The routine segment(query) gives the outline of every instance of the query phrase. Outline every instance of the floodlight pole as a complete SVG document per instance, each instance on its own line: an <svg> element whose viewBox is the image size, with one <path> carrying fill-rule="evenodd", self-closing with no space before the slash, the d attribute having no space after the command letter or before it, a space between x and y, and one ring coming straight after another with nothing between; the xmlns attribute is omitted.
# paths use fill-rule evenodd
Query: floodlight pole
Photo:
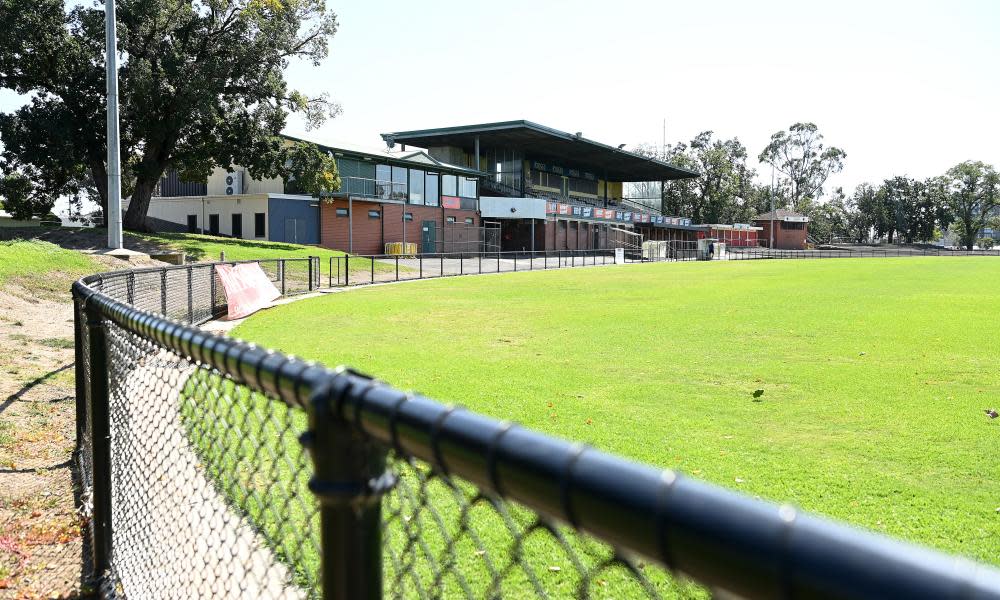
<svg viewBox="0 0 1000 600"><path fill-rule="evenodd" d="M775 187L775 172L773 164L772 167L772 178L771 183L770 206L770 223L769 232L770 238L769 245L769 249L773 250L774 242L774 213L775 207L774 203Z"/></svg>
<svg viewBox="0 0 1000 600"><path fill-rule="evenodd" d="M121 186L119 126L116 16L115 0L105 0L106 26L106 75L107 97L107 206L108 248L113 249L122 249Z"/></svg>

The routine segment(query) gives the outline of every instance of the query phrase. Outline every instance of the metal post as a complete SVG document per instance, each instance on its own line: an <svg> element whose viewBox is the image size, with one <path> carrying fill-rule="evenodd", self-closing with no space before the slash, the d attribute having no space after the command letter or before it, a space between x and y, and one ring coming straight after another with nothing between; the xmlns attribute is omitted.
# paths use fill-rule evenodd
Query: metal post
<svg viewBox="0 0 1000 600"><path fill-rule="evenodd" d="M338 403L333 395L343 395L344 389L334 393L328 388L311 399L310 430L304 440L312 455L316 472L308 485L320 502L321 575L323 597L328 600L380 599L383 595L381 496L395 485L395 476L386 469L387 453L383 448L370 442L338 414Z"/></svg>
<svg viewBox="0 0 1000 600"><path fill-rule="evenodd" d="M443 262L444 258L443 253L439 255L439 277L443 277L444 276L443 267Z"/></svg>
<svg viewBox="0 0 1000 600"><path fill-rule="evenodd" d="M279 274L280 272L281 292L283 297L286 293L286 287L285 264L285 260L281 258L278 262Z"/></svg>
<svg viewBox="0 0 1000 600"><path fill-rule="evenodd" d="M333 288L333 278L334 268L333 270L334 257L330 255L329 259L328 278L329 284L328 288ZM339 259L338 261L338 284L339 282Z"/></svg>
<svg viewBox="0 0 1000 600"><path fill-rule="evenodd" d="M160 272L161 294L161 314L165 316L167 315L167 270L162 268Z"/></svg>
<svg viewBox="0 0 1000 600"><path fill-rule="evenodd" d="M423 278L423 265L422 254L419 254L418 256L419 270L419 274L418 278L421 279Z"/></svg>
<svg viewBox="0 0 1000 600"><path fill-rule="evenodd" d="M399 279L399 258L398 254L395 258L395 279L398 283Z"/></svg>
<svg viewBox="0 0 1000 600"><path fill-rule="evenodd" d="M349 286L349 255L344 255L344 275L345 287ZM339 266L339 261L338 264Z"/></svg>
<svg viewBox="0 0 1000 600"><path fill-rule="evenodd" d="M83 447L84 425L86 417L87 385L86 374L83 361L83 322L80 303L75 297L73 301L74 319L75 380L76 400L76 441L75 452L80 453Z"/></svg>
<svg viewBox="0 0 1000 600"><path fill-rule="evenodd" d="M375 260L374 256L373 255L369 258L370 262L371 283L374 283Z"/></svg>
<svg viewBox="0 0 1000 600"><path fill-rule="evenodd" d="M314 288L313 283L314 274L313 263L313 257L309 255L308 260L308 291L312 292ZM214 276L213 279L214 282Z"/></svg>
<svg viewBox="0 0 1000 600"><path fill-rule="evenodd" d="M119 128L118 89L117 41L116 22L116 0L105 0L106 53L106 79L107 109L106 113L107 153L107 198L108 212L107 216L108 238L108 247L112 249L121 249L123 245L122 234L121 201L121 180Z"/></svg>
<svg viewBox="0 0 1000 600"><path fill-rule="evenodd" d="M193 267L188 265L187 272L187 294L188 316L188 323L192 325L194 321L193 316Z"/></svg>
<svg viewBox="0 0 1000 600"><path fill-rule="evenodd" d="M89 384L89 411L92 460L93 514L91 521L93 540L93 569L99 580L111 566L112 548L112 497L111 490L112 486L109 393L109 365L107 361L106 333L100 312L92 307L85 307L85 313L89 350L90 379Z"/></svg>
<svg viewBox="0 0 1000 600"><path fill-rule="evenodd" d="M353 254L353 203L352 196L348 195L348 201L349 205L348 210L349 240L349 247L348 252Z"/></svg>
<svg viewBox="0 0 1000 600"><path fill-rule="evenodd" d="M460 253L460 275L464 275L464 251Z"/></svg>
<svg viewBox="0 0 1000 600"><path fill-rule="evenodd" d="M483 252L481 250L478 254L478 270L479 274L482 274L482 256Z"/></svg>

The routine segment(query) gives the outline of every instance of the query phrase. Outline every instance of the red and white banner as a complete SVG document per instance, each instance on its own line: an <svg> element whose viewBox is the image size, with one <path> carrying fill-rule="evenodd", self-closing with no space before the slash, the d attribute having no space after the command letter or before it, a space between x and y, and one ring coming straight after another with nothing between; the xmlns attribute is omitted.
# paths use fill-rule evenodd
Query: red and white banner
<svg viewBox="0 0 1000 600"><path fill-rule="evenodd" d="M249 315L267 306L282 295L263 271L258 263L245 263L234 265L216 265L216 271L225 289L228 307L228 319L238 319Z"/></svg>
<svg viewBox="0 0 1000 600"><path fill-rule="evenodd" d="M461 209L461 202L459 197L446 196L442 196L441 201L442 207L446 209Z"/></svg>

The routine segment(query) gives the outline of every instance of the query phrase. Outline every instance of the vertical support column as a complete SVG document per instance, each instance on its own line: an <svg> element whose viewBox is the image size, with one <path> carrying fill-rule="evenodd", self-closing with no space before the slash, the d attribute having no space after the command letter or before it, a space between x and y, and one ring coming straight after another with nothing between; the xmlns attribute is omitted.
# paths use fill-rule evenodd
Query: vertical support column
<svg viewBox="0 0 1000 600"><path fill-rule="evenodd" d="M193 266L188 266L186 270L187 272L187 296L188 318L188 323L191 324L194 322L193 313Z"/></svg>
<svg viewBox="0 0 1000 600"><path fill-rule="evenodd" d="M92 457L93 509L92 526L93 538L93 567L95 575L99 578L110 568L112 553L111 489L112 483L109 395L109 364L107 358L106 332L100 311L92 307L85 307L85 315L89 346L90 379L89 384L89 413Z"/></svg>
<svg viewBox="0 0 1000 600"><path fill-rule="evenodd" d="M281 293L283 297L286 292L285 262L285 259L279 259L278 264L279 274L281 286Z"/></svg>
<svg viewBox="0 0 1000 600"><path fill-rule="evenodd" d="M345 287L349 286L349 254L344 256L344 275ZM338 263L339 266L339 260Z"/></svg>
<svg viewBox="0 0 1000 600"><path fill-rule="evenodd" d="M83 361L83 348L84 322L81 314L82 308L79 300L75 296L74 292L73 307L74 312L75 370L76 412L76 439L75 452L80 452L83 444L84 426L87 413L86 407L88 383L86 379L86 373Z"/></svg>
<svg viewBox="0 0 1000 600"><path fill-rule="evenodd" d="M340 416L336 400L351 392L346 375L337 383L347 389L331 390L329 386L313 395L310 408L310 430L303 441L311 451L316 473L309 483L310 490L317 496L320 504L321 560L321 576L324 600L378 599L383 598L381 496L395 485L396 477L386 469L387 451L368 440Z"/></svg>
<svg viewBox="0 0 1000 600"><path fill-rule="evenodd" d="M210 297L211 315L214 319L216 315L216 267L213 263L210 268Z"/></svg>
<svg viewBox="0 0 1000 600"><path fill-rule="evenodd" d="M309 292L313 291L314 287L314 257L309 255L308 260L308 290Z"/></svg>
<svg viewBox="0 0 1000 600"><path fill-rule="evenodd" d="M161 295L161 314L166 317L167 314L167 269L161 269L160 273Z"/></svg>

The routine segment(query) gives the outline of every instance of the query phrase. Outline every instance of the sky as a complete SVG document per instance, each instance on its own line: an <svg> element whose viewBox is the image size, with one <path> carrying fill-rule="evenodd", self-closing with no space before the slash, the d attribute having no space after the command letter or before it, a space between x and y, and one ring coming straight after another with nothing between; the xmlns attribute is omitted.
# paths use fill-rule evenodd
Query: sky
<svg viewBox="0 0 1000 600"><path fill-rule="evenodd" d="M613 2L510 0L500 3L431 0L420 2L358 0L327 3L339 15L340 27L322 67L296 64L289 71L290 84L310 94L326 92L343 106L343 113L317 131L307 132L299 120L290 121L289 133L370 146L380 146L382 132L520 119L525 119L610 144L662 143L665 120L667 143L688 140L705 129L746 144L753 165L772 134L802 120L817 124L827 143L847 152L845 171L831 178L827 188L879 181L895 175L932 177L969 158L1000 165L1000 1L905 1L702 0L697 2L618 0ZM758 166L761 181L770 180L770 166Z"/></svg>
<svg viewBox="0 0 1000 600"><path fill-rule="evenodd" d="M756 163L771 134L800 121L816 122L827 143L846 150L845 171L830 178L826 190L842 185L849 194L856 184L902 175L921 178L936 175L964 160L981 160L1000 167L1000 2L993 0L907 1L701 0L696 2L555 0L487 2L457 0L327 2L339 16L340 28L321 67L292 63L287 74L291 86L309 94L327 93L342 105L343 114L310 132L293 116L286 133L322 141L381 147L380 132L526 119L612 145L662 144L665 119L667 143L687 140L704 130L743 141L762 181L770 180L770 168ZM0 110L11 110L21 99L0 91Z"/></svg>

